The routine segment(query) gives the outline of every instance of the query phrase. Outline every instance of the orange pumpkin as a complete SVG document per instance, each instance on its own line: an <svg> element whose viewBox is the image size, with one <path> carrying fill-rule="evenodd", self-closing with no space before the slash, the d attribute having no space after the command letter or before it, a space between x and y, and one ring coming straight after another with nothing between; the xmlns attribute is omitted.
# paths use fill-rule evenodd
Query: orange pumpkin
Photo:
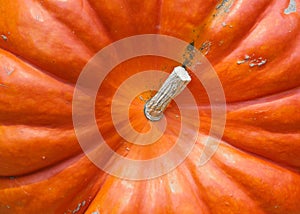
<svg viewBox="0 0 300 214"><path fill-rule="evenodd" d="M187 213L300 213L300 88L300 33L299 0L250 0L236 1L230 0L162 1L112 0L108 1L36 0L0 0L0 192L0 213ZM202 96L196 100L201 121L198 139L192 151L184 162L174 170L160 177L141 181L133 181L115 177L98 168L84 154L77 140L72 121L72 99L75 85L81 71L94 54L106 46L120 39L139 34L159 34L172 36L191 43L205 55L216 71L224 89L227 105L226 125L222 141L213 157L203 166L198 165L199 157L203 148L203 144L210 128L211 112L207 95L199 80L191 81L188 87L195 95L201 92ZM113 127L110 115L110 107L114 94L122 82L138 72L151 69L163 70L170 73L178 63L161 57L146 56L130 59L114 68L99 89L95 113L100 131L111 148L121 155L134 159L149 159L168 151L174 143L179 129L177 119L178 108L173 103L164 114L168 122L165 133L157 143L143 147L126 142ZM138 132L146 132L149 123L143 114L144 100L137 97L130 104L129 113L132 125ZM145 100L154 95L147 91L141 95Z"/></svg>

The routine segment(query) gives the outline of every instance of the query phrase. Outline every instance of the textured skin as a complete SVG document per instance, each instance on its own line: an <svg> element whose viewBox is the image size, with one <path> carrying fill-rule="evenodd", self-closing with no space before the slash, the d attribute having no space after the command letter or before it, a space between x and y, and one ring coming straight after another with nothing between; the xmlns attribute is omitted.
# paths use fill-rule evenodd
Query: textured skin
<svg viewBox="0 0 300 214"><path fill-rule="evenodd" d="M244 213L275 213L300 214L300 31L299 0L295 0L297 7L297 13L284 14L289 4L289 0L229 0L225 1L209 0L151 0L145 1L133 0L0 0L0 197L0 214L69 213ZM80 72L91 56L111 42L134 34L156 33L170 35L191 42L205 54L215 68L223 85L228 104L226 127L222 142L213 158L204 166L199 167L198 163L205 136L210 127L210 112L206 96L198 99L201 127L195 148L183 164L168 174L152 180L136 182L118 179L103 172L95 166L84 156L76 139L72 124L72 100L74 85ZM177 127L169 124L167 130L160 142L143 150L123 141L113 128L108 111L103 110L103 105L109 104L116 89L129 76L144 69L164 69L169 72L176 63L160 58L145 57L131 60L120 65L109 75L97 99L96 111L99 127L110 145L119 153L130 158L145 159L167 151L177 134ZM131 107L131 121L136 130L144 131L146 120L142 115L143 102L136 98ZM176 125L176 108L165 113L169 121ZM199 93L204 91L198 82L192 82L189 86L193 93ZM252 67L251 63L258 63L266 59L265 65ZM247 54L251 58L240 64Z"/></svg>

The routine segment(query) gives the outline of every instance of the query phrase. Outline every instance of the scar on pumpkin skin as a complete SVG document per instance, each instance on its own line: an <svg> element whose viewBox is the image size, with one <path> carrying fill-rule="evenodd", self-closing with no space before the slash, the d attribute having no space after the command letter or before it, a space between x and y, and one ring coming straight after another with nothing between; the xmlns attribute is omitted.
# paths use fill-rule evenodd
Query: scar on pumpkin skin
<svg viewBox="0 0 300 214"><path fill-rule="evenodd" d="M7 41L8 39L8 37L7 36L2 34L1 36L4 41Z"/></svg>
<svg viewBox="0 0 300 214"><path fill-rule="evenodd" d="M284 10L284 14L288 15L289 14L297 12L296 3L296 1L294 0L290 0L288 7Z"/></svg>
<svg viewBox="0 0 300 214"><path fill-rule="evenodd" d="M259 67L267 63L267 59L263 59L262 57L254 58L253 59L254 55L252 57L246 54L244 57L244 59L240 60L237 61L237 65L240 65L246 63L247 61L250 68L257 66Z"/></svg>
<svg viewBox="0 0 300 214"><path fill-rule="evenodd" d="M0 83L0 87L9 87L7 85L3 84Z"/></svg>
<svg viewBox="0 0 300 214"><path fill-rule="evenodd" d="M4 66L3 68L6 72L9 77L15 70L16 69L12 66Z"/></svg>
<svg viewBox="0 0 300 214"><path fill-rule="evenodd" d="M186 49L183 55L184 61L182 64L182 66L185 70L186 68L186 67L191 65L195 55L195 45L193 40L186 48Z"/></svg>

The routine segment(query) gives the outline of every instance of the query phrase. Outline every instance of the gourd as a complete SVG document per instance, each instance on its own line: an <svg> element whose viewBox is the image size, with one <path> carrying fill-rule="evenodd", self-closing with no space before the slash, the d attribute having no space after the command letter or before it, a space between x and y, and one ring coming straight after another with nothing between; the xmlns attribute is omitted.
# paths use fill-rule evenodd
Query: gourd
<svg viewBox="0 0 300 214"><path fill-rule="evenodd" d="M300 207L300 109L300 76L299 1L248 0L236 1L231 0L161 1L115 0L111 1L31 0L0 0L0 7L0 195L0 213L252 213L300 213ZM211 116L209 101L201 82L193 77L188 87L197 98L198 111L201 123L196 144L187 159L175 169L160 177L139 181L126 180L113 176L98 168L83 152L77 140L72 121L72 100L76 82L83 68L96 53L113 42L132 36L144 34L158 34L171 36L192 44L197 50L201 51L213 66L222 84L226 100L226 124L222 140L216 152L206 164L199 166L198 161L210 128ZM178 110L173 102L165 112L165 118L169 121L164 135L157 143L142 148L124 141L113 127L109 112L104 108L111 104L113 95L121 84L132 75L147 69L163 70L169 74L178 63L161 57L146 56L130 59L113 69L99 89L95 113L100 131L111 148L121 155L134 159L148 159L168 151L176 140L178 128L176 124ZM133 99L129 112L132 126L140 133L148 129L148 121L142 112L146 101L154 95L149 91Z"/></svg>

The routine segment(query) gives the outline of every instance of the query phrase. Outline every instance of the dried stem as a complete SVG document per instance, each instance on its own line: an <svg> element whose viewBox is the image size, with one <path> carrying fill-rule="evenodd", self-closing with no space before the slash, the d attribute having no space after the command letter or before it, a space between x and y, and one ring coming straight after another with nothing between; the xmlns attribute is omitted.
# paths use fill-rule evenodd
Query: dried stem
<svg viewBox="0 0 300 214"><path fill-rule="evenodd" d="M187 85L191 80L191 78L188 73L183 67L179 66L174 68L173 72L172 72L159 90L154 97L151 98L145 105L144 111L145 115L149 120L153 121L157 121L161 119L163 115L163 113L172 99L182 92Z"/></svg>

